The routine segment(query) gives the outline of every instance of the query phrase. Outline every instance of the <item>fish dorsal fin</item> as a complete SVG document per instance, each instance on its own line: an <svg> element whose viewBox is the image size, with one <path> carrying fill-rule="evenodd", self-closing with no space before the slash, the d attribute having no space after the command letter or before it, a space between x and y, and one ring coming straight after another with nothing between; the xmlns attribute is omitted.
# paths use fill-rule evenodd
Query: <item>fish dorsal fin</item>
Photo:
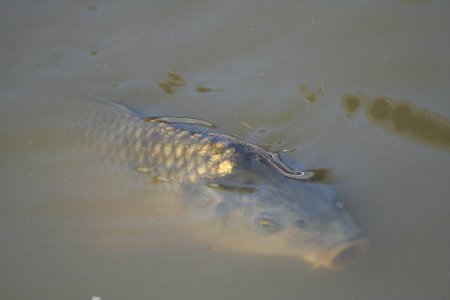
<svg viewBox="0 0 450 300"><path fill-rule="evenodd" d="M291 168L287 165L280 159L279 155L270 151L266 150L259 146L233 137L222 134L214 133L211 135L231 140L237 143L243 147L247 150L254 153L268 166L280 174L286 177L298 180L310 180L314 179L315 175L314 171L305 171L295 170Z"/></svg>
<svg viewBox="0 0 450 300"><path fill-rule="evenodd" d="M184 117L162 116L153 116L151 117L147 117L146 116L145 121L149 122L153 122L174 123L179 123L184 124L197 125L209 128L216 128L216 125L213 124L205 120L196 118L188 117Z"/></svg>
<svg viewBox="0 0 450 300"><path fill-rule="evenodd" d="M270 167L282 175L286 177L298 180L309 180L314 179L315 173L311 171L303 171L291 169L290 167L281 160L278 154L268 151L256 145L247 142L243 142L243 146L250 151L256 153L263 161L265 163Z"/></svg>
<svg viewBox="0 0 450 300"><path fill-rule="evenodd" d="M144 117L148 117L148 115L137 110L128 105L108 97L104 96L98 96L90 95L89 98L96 101L96 102L104 104L109 106L113 106L124 112L129 113L135 114L137 116Z"/></svg>
<svg viewBox="0 0 450 300"><path fill-rule="evenodd" d="M209 128L216 128L216 125L212 123L202 119L190 117L163 116L150 116L147 114L141 112L128 105L106 97L90 96L95 100L101 103L114 106L126 112L134 114L143 118L145 121L150 122L176 123L195 125L197 125Z"/></svg>

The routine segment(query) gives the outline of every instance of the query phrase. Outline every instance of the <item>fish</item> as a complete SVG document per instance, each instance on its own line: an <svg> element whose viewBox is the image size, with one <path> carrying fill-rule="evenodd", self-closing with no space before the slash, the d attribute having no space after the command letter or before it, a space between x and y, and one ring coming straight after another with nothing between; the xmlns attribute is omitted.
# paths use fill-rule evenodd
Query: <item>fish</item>
<svg viewBox="0 0 450 300"><path fill-rule="evenodd" d="M187 117L151 116L118 102L107 100L107 104L115 106L113 113L99 113L75 126L84 130L83 137L97 142L94 151L100 154L133 166L134 171L148 176L149 183L161 185L168 190L178 190L182 196L177 200L190 220L206 231L209 237L214 236L214 243L232 252L290 257L306 261L314 268L337 270L359 261L367 252L369 243L344 206L337 192L331 185L315 180L313 171L302 171L291 168L277 154L237 137L219 132L214 124L204 120Z"/></svg>

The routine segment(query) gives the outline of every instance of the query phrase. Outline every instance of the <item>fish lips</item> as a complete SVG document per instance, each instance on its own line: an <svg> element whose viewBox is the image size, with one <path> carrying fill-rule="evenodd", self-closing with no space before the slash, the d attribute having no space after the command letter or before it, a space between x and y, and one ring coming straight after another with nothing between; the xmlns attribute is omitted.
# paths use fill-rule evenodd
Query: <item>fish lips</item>
<svg viewBox="0 0 450 300"><path fill-rule="evenodd" d="M363 237L359 237L348 241L339 243L326 249L318 250L314 250L305 256L303 258L312 264L313 269L323 268L331 270L340 270L356 263L366 256L369 246L369 240Z"/></svg>
<svg viewBox="0 0 450 300"><path fill-rule="evenodd" d="M361 237L347 242L341 243L330 248L326 253L325 258L322 265L330 269L335 270L339 270L343 268L347 267L356 263L366 256L369 246L369 239Z"/></svg>

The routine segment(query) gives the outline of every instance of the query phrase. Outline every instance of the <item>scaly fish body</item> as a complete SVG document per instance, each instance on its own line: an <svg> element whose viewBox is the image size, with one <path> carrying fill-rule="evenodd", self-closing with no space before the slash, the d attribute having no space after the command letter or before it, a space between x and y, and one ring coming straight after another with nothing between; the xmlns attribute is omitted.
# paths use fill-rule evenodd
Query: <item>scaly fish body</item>
<svg viewBox="0 0 450 300"><path fill-rule="evenodd" d="M90 120L89 123L96 127L85 134L89 141L96 140L96 146L93 150L121 161L132 162L136 165L136 170L145 173L152 174L162 179L172 179L184 183L195 183L203 179L212 179L231 174L236 163L236 146L233 141L222 137L209 134L208 131L196 125L177 123L170 123L165 121L128 114L119 114L106 121L105 116L99 115L96 120Z"/></svg>
<svg viewBox="0 0 450 300"><path fill-rule="evenodd" d="M163 184L167 183L185 192L183 203L186 207L186 213L190 214L205 227L216 231L217 238L228 248L236 251L297 257L310 262L314 265L332 268L338 268L359 258L367 250L367 239L361 238L359 229L355 226L349 214L343 207L334 189L327 185L308 180L307 174L293 171L273 154L253 145L232 137L218 133L198 122L186 122L182 119L149 117L129 110L123 110L111 115L100 115L85 123L92 128L84 135L97 141L96 151L132 164L137 171L148 174L153 181Z"/></svg>

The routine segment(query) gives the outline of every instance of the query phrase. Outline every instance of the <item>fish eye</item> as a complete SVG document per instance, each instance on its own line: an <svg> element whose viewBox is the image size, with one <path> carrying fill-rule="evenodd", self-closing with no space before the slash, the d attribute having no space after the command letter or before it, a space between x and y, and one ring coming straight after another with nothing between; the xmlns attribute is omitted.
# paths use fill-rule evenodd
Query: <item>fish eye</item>
<svg viewBox="0 0 450 300"><path fill-rule="evenodd" d="M274 216L271 216L267 214L261 214L257 219L257 224L258 226L266 231L273 232L280 230L280 226L278 222L276 221Z"/></svg>
<svg viewBox="0 0 450 300"><path fill-rule="evenodd" d="M343 210L344 209L344 205L343 202L339 201L335 201L334 203L335 207L339 210Z"/></svg>
<svg viewBox="0 0 450 300"><path fill-rule="evenodd" d="M302 219L296 219L292 221L293 225L297 227L302 228L306 226L306 220Z"/></svg>

